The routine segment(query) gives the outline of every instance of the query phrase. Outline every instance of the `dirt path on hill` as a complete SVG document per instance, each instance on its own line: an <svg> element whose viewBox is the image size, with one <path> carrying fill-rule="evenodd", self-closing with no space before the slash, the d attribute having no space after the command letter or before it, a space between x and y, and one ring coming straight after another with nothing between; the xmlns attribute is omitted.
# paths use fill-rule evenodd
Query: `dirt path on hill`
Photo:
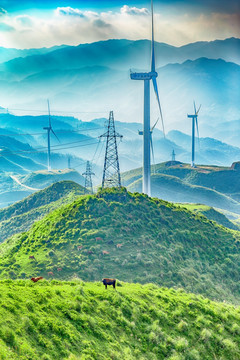
<svg viewBox="0 0 240 360"><path fill-rule="evenodd" d="M28 186L21 183L16 176L12 175L10 175L11 178L20 185L25 188L29 190L38 191L42 189L33 188Z"/></svg>

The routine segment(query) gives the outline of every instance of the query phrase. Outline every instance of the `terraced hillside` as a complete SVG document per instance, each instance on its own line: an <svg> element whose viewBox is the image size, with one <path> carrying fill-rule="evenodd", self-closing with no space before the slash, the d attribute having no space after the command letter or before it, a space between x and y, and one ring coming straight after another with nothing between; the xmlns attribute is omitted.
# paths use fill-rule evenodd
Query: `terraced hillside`
<svg viewBox="0 0 240 360"><path fill-rule="evenodd" d="M0 358L4 360L20 360L35 359L62 360L93 359L100 360L113 359L186 360L190 359L195 360L199 359L210 360L220 359L225 360L238 360L240 356L240 316L239 309L222 303L212 302L200 296L185 293L181 290L161 288L151 284L144 285L123 283L115 290L111 288L106 291L101 283L85 283L81 281L62 282L58 281L45 281L34 284L24 280L18 281L5 280L0 282Z"/></svg>
<svg viewBox="0 0 240 360"><path fill-rule="evenodd" d="M42 218L51 211L64 204L72 202L76 197L84 194L85 190L82 186L71 181L62 181L53 184L45 189L34 193L26 198L4 209L0 209L0 242L1 242L13 235L28 230L34 222Z"/></svg>
<svg viewBox="0 0 240 360"><path fill-rule="evenodd" d="M182 287L189 291L206 295L211 298L240 303L239 272L240 268L239 233L223 228L201 216L164 201L150 198L141 194L132 194L123 189L105 189L92 196L84 196L67 205L61 206L33 225L29 231L6 241L0 246L0 278L29 278L33 276L43 276L48 278L69 279L76 276L84 280L93 281L98 280L103 277L116 277L125 281L146 283L152 282L169 287Z"/></svg>

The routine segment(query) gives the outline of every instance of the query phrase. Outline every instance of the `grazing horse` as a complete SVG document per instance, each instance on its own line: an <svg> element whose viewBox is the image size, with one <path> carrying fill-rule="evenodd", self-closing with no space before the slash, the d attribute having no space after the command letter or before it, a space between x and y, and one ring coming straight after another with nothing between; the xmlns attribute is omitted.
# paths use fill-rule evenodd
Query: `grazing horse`
<svg viewBox="0 0 240 360"><path fill-rule="evenodd" d="M49 271L51 272L48 272L49 277L50 276L54 276L53 272Z"/></svg>
<svg viewBox="0 0 240 360"><path fill-rule="evenodd" d="M108 255L109 253L110 252L103 250L105 251L102 251L103 256L104 255Z"/></svg>
<svg viewBox="0 0 240 360"><path fill-rule="evenodd" d="M113 279L106 278L102 279L103 284L104 284L106 289L107 289L107 285L113 285L114 290L115 289L116 279Z"/></svg>
<svg viewBox="0 0 240 360"><path fill-rule="evenodd" d="M33 259L36 260L34 256L35 255L31 255L30 254L29 259Z"/></svg>
<svg viewBox="0 0 240 360"><path fill-rule="evenodd" d="M42 279L44 278L41 276L39 277L33 277L30 279L34 282L37 282Z"/></svg>
<svg viewBox="0 0 240 360"><path fill-rule="evenodd" d="M57 271L62 271L62 268L57 268Z"/></svg>
<svg viewBox="0 0 240 360"><path fill-rule="evenodd" d="M95 237L96 241L102 241L104 239L101 237L96 237L96 239Z"/></svg>
<svg viewBox="0 0 240 360"><path fill-rule="evenodd" d="M122 248L123 244L117 244L116 247L118 248Z"/></svg>

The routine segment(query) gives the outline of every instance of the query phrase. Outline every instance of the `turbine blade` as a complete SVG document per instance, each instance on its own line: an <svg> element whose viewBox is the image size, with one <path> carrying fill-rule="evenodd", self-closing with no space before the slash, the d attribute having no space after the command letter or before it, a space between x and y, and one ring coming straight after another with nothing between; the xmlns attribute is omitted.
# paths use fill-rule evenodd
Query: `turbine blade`
<svg viewBox="0 0 240 360"><path fill-rule="evenodd" d="M152 127L150 131L153 132L153 131L159 120L159 118L158 118L154 125Z"/></svg>
<svg viewBox="0 0 240 360"><path fill-rule="evenodd" d="M56 134L53 130L52 128L50 129L59 142L60 144L60 141Z"/></svg>
<svg viewBox="0 0 240 360"><path fill-rule="evenodd" d="M195 116L197 114L196 111L196 105L194 100L194 108Z"/></svg>
<svg viewBox="0 0 240 360"><path fill-rule="evenodd" d="M49 98L47 101L48 105L48 110L49 122L49 126L51 129L51 122L50 109Z"/></svg>
<svg viewBox="0 0 240 360"><path fill-rule="evenodd" d="M154 27L153 10L153 0L151 0L151 5L152 21L152 41L151 45L152 49L151 50L152 54L150 55L152 55L151 64L151 72L155 72L155 53L154 36Z"/></svg>
<svg viewBox="0 0 240 360"><path fill-rule="evenodd" d="M198 115L199 112L201 108L201 105L200 105L198 110L196 114Z"/></svg>
<svg viewBox="0 0 240 360"><path fill-rule="evenodd" d="M152 137L152 133L150 136L150 143L152 155L153 163L153 172L155 175L155 164L154 153L153 144Z"/></svg>
<svg viewBox="0 0 240 360"><path fill-rule="evenodd" d="M157 84L156 77L152 77L152 79L154 90L157 100L159 108L160 114L162 125L163 133L165 139L165 131L163 118L161 106L159 97Z"/></svg>

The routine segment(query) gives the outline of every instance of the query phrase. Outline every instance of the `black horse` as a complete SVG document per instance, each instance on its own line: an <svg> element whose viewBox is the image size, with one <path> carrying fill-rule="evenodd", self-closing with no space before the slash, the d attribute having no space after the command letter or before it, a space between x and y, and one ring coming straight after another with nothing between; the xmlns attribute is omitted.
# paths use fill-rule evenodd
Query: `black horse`
<svg viewBox="0 0 240 360"><path fill-rule="evenodd" d="M114 279L104 278L102 281L105 286L106 290L107 289L107 285L113 285L114 290L115 289L116 279Z"/></svg>

